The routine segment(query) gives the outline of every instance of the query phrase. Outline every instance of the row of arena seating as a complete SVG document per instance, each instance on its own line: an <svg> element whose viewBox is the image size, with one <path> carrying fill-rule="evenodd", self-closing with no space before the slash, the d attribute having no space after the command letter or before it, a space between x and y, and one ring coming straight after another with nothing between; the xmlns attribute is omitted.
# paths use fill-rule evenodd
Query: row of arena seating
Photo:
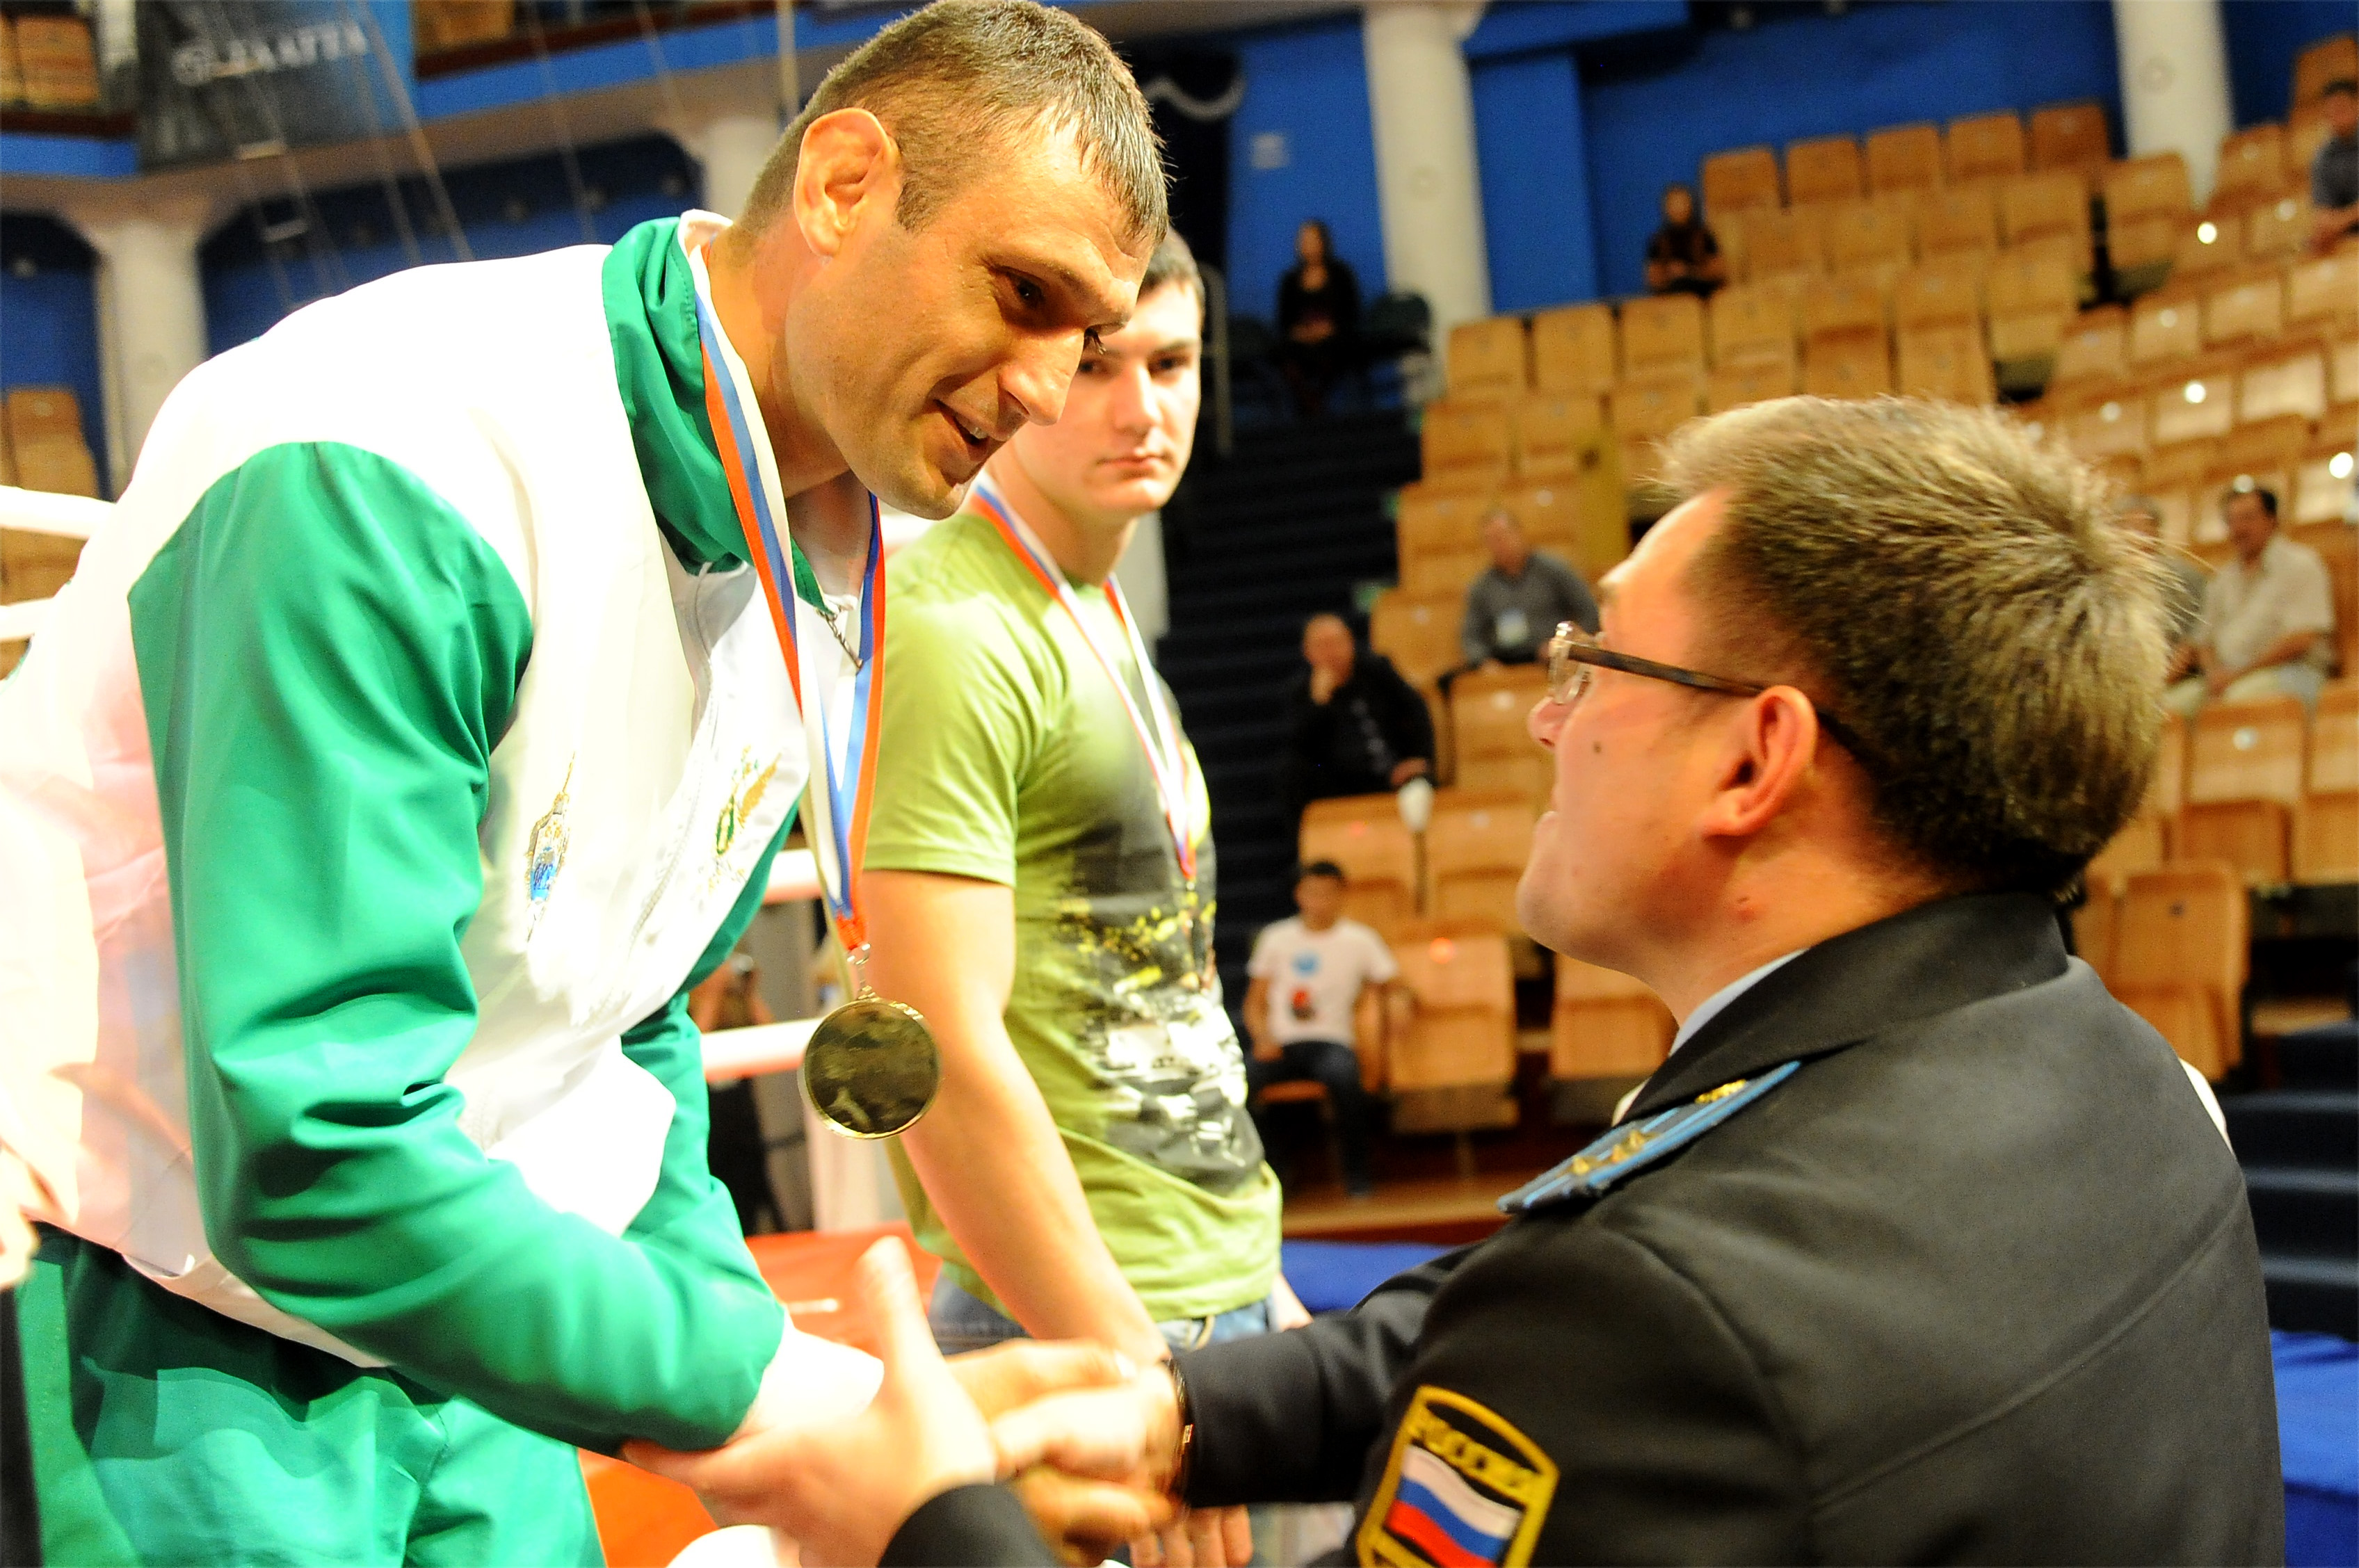
<svg viewBox="0 0 2359 1568"><path fill-rule="evenodd" d="M2233 867L2215 860L2191 860L2169 862L2114 881L2092 880L2088 902L2072 914L2075 946L2118 1000L2149 1022L2190 1065L2216 1083L2242 1060L2242 998L2249 969L2249 909L2245 886Z"/></svg>

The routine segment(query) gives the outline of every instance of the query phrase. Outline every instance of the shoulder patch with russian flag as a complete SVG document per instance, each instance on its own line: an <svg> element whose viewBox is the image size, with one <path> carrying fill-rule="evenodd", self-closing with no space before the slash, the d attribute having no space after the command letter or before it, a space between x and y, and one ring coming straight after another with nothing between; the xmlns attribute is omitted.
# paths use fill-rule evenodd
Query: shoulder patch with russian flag
<svg viewBox="0 0 2359 1568"><path fill-rule="evenodd" d="M1418 1389L1397 1430L1385 1476L1357 1535L1358 1561L1370 1568L1473 1568L1528 1563L1558 1480L1558 1468L1537 1445L1487 1408L1455 1392L1428 1385Z"/></svg>

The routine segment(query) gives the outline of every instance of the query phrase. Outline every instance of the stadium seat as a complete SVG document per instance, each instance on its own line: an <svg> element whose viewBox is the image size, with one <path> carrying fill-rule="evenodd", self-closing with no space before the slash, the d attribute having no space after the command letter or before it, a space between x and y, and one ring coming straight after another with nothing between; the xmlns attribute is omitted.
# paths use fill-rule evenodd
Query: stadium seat
<svg viewBox="0 0 2359 1568"><path fill-rule="evenodd" d="M1788 204L1796 207L1852 200L1863 195L1864 186L1861 146L1851 135L1833 135L1795 142L1788 145L1785 169Z"/></svg>
<svg viewBox="0 0 2359 1568"><path fill-rule="evenodd" d="M1860 399L1889 395L1894 390L1890 351L1881 331L1871 337L1837 337L1814 341L1806 351L1802 380L1803 391L1810 395L1835 398Z"/></svg>
<svg viewBox="0 0 2359 1568"><path fill-rule="evenodd" d="M1994 262L1985 280L1990 343L1993 360L2005 363L2052 357L2075 314L2078 299L2077 274L2067 245L2043 243L2001 254Z"/></svg>
<svg viewBox="0 0 2359 1568"><path fill-rule="evenodd" d="M2344 442L2339 451L2311 452L2297 465L2293 496L2286 504L2287 519L2297 525L2341 522L2353 499L2354 488L2352 443ZM2359 670L2345 668L2345 674L2359 674Z"/></svg>
<svg viewBox="0 0 2359 1568"><path fill-rule="evenodd" d="M1865 141L1865 157L1869 190L1875 194L1929 191L1938 189L1942 181L1941 141L1939 128L1928 122L1883 128L1871 133Z"/></svg>
<svg viewBox="0 0 2359 1568"><path fill-rule="evenodd" d="M53 597L74 575L85 540L46 532L0 528L0 603L44 600Z"/></svg>
<svg viewBox="0 0 2359 1568"><path fill-rule="evenodd" d="M1840 273L1884 267L1905 269L1912 260L1912 200L1887 196L1842 202L1828 211L1824 226L1826 254L1831 270Z"/></svg>
<svg viewBox="0 0 2359 1568"><path fill-rule="evenodd" d="M2175 380L2154 395L2149 419L2149 437L2156 449L2225 435L2234 424L2234 376L2223 372Z"/></svg>
<svg viewBox="0 0 2359 1568"><path fill-rule="evenodd" d="M2353 666L2352 650L2354 645L2354 603L2359 603L2359 530L2340 519L2296 524L2288 530L2291 539L2316 551L2328 569L2337 625L2339 672L2346 676L2359 674Z"/></svg>
<svg viewBox="0 0 2359 1568"><path fill-rule="evenodd" d="M1516 891L1529 853L1538 808L1527 794L1451 789L1437 792L1426 840L1430 913L1437 919L1476 919L1510 933L1520 929L1516 910Z"/></svg>
<svg viewBox="0 0 2359 1568"><path fill-rule="evenodd" d="M2223 437L2220 450L2220 469L2235 472L2284 472L2295 463L2310 441L2310 421L2299 412L2277 414L2261 418L2242 420ZM2288 485L2275 487L2281 502Z"/></svg>
<svg viewBox="0 0 2359 1568"><path fill-rule="evenodd" d="M1589 576L1602 568L1590 558L1593 553L1582 524L1582 512L1580 492L1570 479L1545 479L1521 482L1503 492L1498 503L1516 518L1529 542L1561 557Z"/></svg>
<svg viewBox="0 0 2359 1568"><path fill-rule="evenodd" d="M1993 189L1988 185L1930 191L1919 198L1914 215L1916 247L1920 257L1929 263L1938 257L1990 254L1999 248L1996 204Z"/></svg>
<svg viewBox="0 0 2359 1568"><path fill-rule="evenodd" d="M1990 405L1995 397L1993 372L1982 332L1972 325L1955 324L1914 329L1897 335L1896 388L1902 396L1920 396L1973 405Z"/></svg>
<svg viewBox="0 0 2359 1568"><path fill-rule="evenodd" d="M2125 824L2121 830L2088 864L2082 874L2093 902L2102 893L2109 902L2117 895L2129 876L2160 868L2169 858L2169 821L2157 814L2142 810ZM2091 958L2093 965L2104 972L2106 967Z"/></svg>
<svg viewBox="0 0 2359 1568"><path fill-rule="evenodd" d="M2169 282L2174 287L2196 282L2235 270L2245 260L2243 251L2244 226L2234 216L2217 221L2207 217L2180 223L2172 254Z"/></svg>
<svg viewBox="0 0 2359 1568"><path fill-rule="evenodd" d="M1512 970L1506 936L1474 922L1422 922L1397 931L1392 944L1403 983L1417 1001L1410 1022L1390 1043L1387 1085L1396 1095L1429 1090L1489 1089L1502 1100L1515 1075L1516 1047ZM1471 1125L1500 1125L1503 1119L1495 1105L1469 1121ZM1514 1120L1513 1101L1506 1101L1504 1121Z"/></svg>
<svg viewBox="0 0 2359 1568"><path fill-rule="evenodd" d="M60 386L29 385L9 389L5 399L6 435L17 484L26 489L96 498L99 493L96 462L85 438L77 400L71 389Z"/></svg>
<svg viewBox="0 0 2359 1568"><path fill-rule="evenodd" d="M2254 340L2275 339L2284 328L2284 288L2281 277L2273 270L2264 276L2228 283L2205 295L2202 301L2203 341L2208 349Z"/></svg>
<svg viewBox="0 0 2359 1568"><path fill-rule="evenodd" d="M1790 395L1799 391L1798 368L1790 358L1783 360L1760 359L1721 366L1711 373L1706 384L1706 411L1714 415L1754 403Z"/></svg>
<svg viewBox="0 0 2359 1568"><path fill-rule="evenodd" d="M1462 788L1513 794L1535 802L1545 798L1551 780L1549 756L1531 739L1526 726L1527 716L1545 692L1545 676L1536 666L1509 666L1497 672L1473 671L1452 682L1450 705L1454 754L1454 782Z"/></svg>
<svg viewBox="0 0 2359 1568"><path fill-rule="evenodd" d="M1632 300L1623 306L1620 319L1624 379L1635 379L1669 369L1690 370L1700 376L1706 363L1703 303L1692 295L1675 295Z"/></svg>
<svg viewBox="0 0 2359 1568"><path fill-rule="evenodd" d="M1395 521L1399 560L1405 562L1415 557L1479 547L1481 518L1494 500L1492 492L1442 488L1420 482L1401 490Z"/></svg>
<svg viewBox="0 0 2359 1568"><path fill-rule="evenodd" d="M1746 214L1742 228L1744 253L1743 281L1756 282L1776 278L1814 278L1825 270L1823 214L1816 210L1763 211Z"/></svg>
<svg viewBox="0 0 2359 1568"><path fill-rule="evenodd" d="M2359 335L2330 341L2327 349L2330 408L2327 433L2339 439L2348 438L2359 423L2336 424L2337 409L2347 410L2359 403Z"/></svg>
<svg viewBox="0 0 2359 1568"><path fill-rule="evenodd" d="M2126 373L2127 314L2119 305L2099 307L2080 313L2058 347L2051 392L2076 382L2116 382Z"/></svg>
<svg viewBox="0 0 2359 1568"><path fill-rule="evenodd" d="M1717 367L1764 360L1790 363L1795 355L1795 327L1790 302L1781 290L1759 285L1734 285L1718 290L1708 304L1712 364Z"/></svg>
<svg viewBox="0 0 2359 1568"><path fill-rule="evenodd" d="M2322 417L2327 407L2324 357L2314 349L2277 354L2248 363L2239 375L2237 414L2240 421L2249 423L2291 415L2314 422Z"/></svg>
<svg viewBox="0 0 2359 1568"><path fill-rule="evenodd" d="M1617 367L1614 322L1611 307L1600 304L1560 308L1536 314L1529 326L1534 390L1549 394L1602 395L1614 384Z"/></svg>
<svg viewBox="0 0 2359 1568"><path fill-rule="evenodd" d="M2206 211L2241 212L2279 195L2290 183L2287 157L2286 126L2277 123L2267 123L2228 135L2222 140L2213 191Z"/></svg>
<svg viewBox="0 0 2359 1568"><path fill-rule="evenodd" d="M1739 213L1780 207L1784 202L1775 153L1765 146L1728 150L1707 157L1701 166L1701 198L1705 214L1716 223Z"/></svg>
<svg viewBox="0 0 2359 1568"><path fill-rule="evenodd" d="M2158 214L2181 218L2191 211L2191 188L2184 157L2175 150L2126 159L2114 165L2104 176L2103 189L2109 227L2126 220Z"/></svg>
<svg viewBox="0 0 2359 1568"><path fill-rule="evenodd" d="M1623 441L1664 437L1701 411L1702 392L1701 379L1676 367L1671 373L1625 382L1616 386L1610 399L1613 428Z"/></svg>
<svg viewBox="0 0 2359 1568"><path fill-rule="evenodd" d="M1527 389L1529 378L1527 337L1524 322L1517 317L1506 316L1461 323L1451 329L1448 341L1447 382L1452 395L1478 395L1510 397Z"/></svg>
<svg viewBox="0 0 2359 1568"><path fill-rule="evenodd" d="M2333 81L2359 77L2359 41L2350 33L2329 38L2305 48L2296 59L2292 79L2290 102L2300 108L2314 105L2322 95L2325 86Z"/></svg>
<svg viewBox="0 0 2359 1568"><path fill-rule="evenodd" d="M2086 461L2141 454L2147 450L2147 407L2143 401L2134 398L2112 398L2060 413L2057 422L2060 437L2071 450Z"/></svg>
<svg viewBox="0 0 2359 1568"><path fill-rule="evenodd" d="M1555 989L1551 1018L1549 1071L1558 1079L1642 1076L1652 1073L1666 1058L1677 1028L1669 1011L1647 986L1628 976L1559 955L1555 959Z"/></svg>
<svg viewBox="0 0 2359 1568"><path fill-rule="evenodd" d="M2248 883L2279 884L2288 879L2290 820L2302 797L2307 715L2297 698L2282 697L2256 702L2208 704L2190 726L2187 793L2178 826L2178 853L2184 859L2223 860L2234 866Z"/></svg>
<svg viewBox="0 0 2359 1568"><path fill-rule="evenodd" d="M2077 270L2085 274L2090 268L2090 221L2087 188L2083 176L2073 170L2056 170L2023 175L2006 179L1999 188L2000 234L2010 250L2044 238L2069 241Z"/></svg>
<svg viewBox="0 0 2359 1568"><path fill-rule="evenodd" d="M2109 134L2104 107L2093 101L2049 105L2036 110L2029 120L2028 165L2033 171L2065 169L2101 173L2112 158Z"/></svg>
<svg viewBox="0 0 2359 1568"><path fill-rule="evenodd" d="M2110 981L2115 956L2119 912L2119 892L2116 884L2091 874L2087 879L2085 902L2071 914L2075 954L2093 968L2101 980Z"/></svg>
<svg viewBox="0 0 2359 1568"><path fill-rule="evenodd" d="M1447 549L1437 549L1401 558L1398 576L1400 590L1413 598L1439 600L1462 599L1469 586L1491 564L1487 551L1478 542Z"/></svg>
<svg viewBox="0 0 2359 1568"><path fill-rule="evenodd" d="M2310 227L2310 210L2306 192L2296 192L2259 205L2245 214L2244 221L2244 249L2246 259L2255 261L2299 255L2307 248Z"/></svg>
<svg viewBox="0 0 2359 1568"><path fill-rule="evenodd" d="M1487 398L1474 400L1453 396L1429 404L1423 412L1420 438L1424 478L1430 483L1458 487L1495 486L1505 481L1512 470L1514 446L1507 403Z"/></svg>
<svg viewBox="0 0 2359 1568"><path fill-rule="evenodd" d="M1948 183L1954 186L1976 181L2006 178L2022 174L2026 168L2026 143L2022 122L2011 112L1955 119L1949 124L1945 142Z"/></svg>
<svg viewBox="0 0 2359 1568"><path fill-rule="evenodd" d="M2298 263L2288 271L2286 289L2286 320L2288 327L2348 320L2359 316L2359 245L2347 245L2334 254Z"/></svg>
<svg viewBox="0 0 2359 1568"><path fill-rule="evenodd" d="M2313 719L2309 767L2303 799L2296 823L2293 873L2296 882L2312 885L2359 882L2359 685L2347 680L2331 686L2321 697Z"/></svg>
<svg viewBox="0 0 2359 1568"><path fill-rule="evenodd" d="M2119 909L2111 988L2115 996L2151 1023L2180 1056L2210 1080L2219 1079L2241 1059L2241 999L2247 970L2249 914L2244 888L2233 867L2216 862L2183 861L2129 878Z"/></svg>
<svg viewBox="0 0 2359 1568"><path fill-rule="evenodd" d="M2199 303L2192 299L2149 296L2132 307L2127 357L2132 370L2143 370L2197 356L2202 349L2201 313Z"/></svg>
<svg viewBox="0 0 2359 1568"><path fill-rule="evenodd" d="M1332 861L1345 871L1344 914L1379 930L1390 932L1416 917L1419 907L1416 848L1393 795L1383 794L1314 801L1304 810L1298 846L1300 862Z"/></svg>
<svg viewBox="0 0 2359 1568"><path fill-rule="evenodd" d="M1801 323L1806 350L1834 340L1853 341L1872 337L1880 340L1886 332L1886 313L1882 297L1872 285L1856 278L1831 277L1806 292L1802 300Z"/></svg>
<svg viewBox="0 0 2359 1568"><path fill-rule="evenodd" d="M1429 687L1439 676L1463 663L1459 636L1463 602L1457 599L1418 600L1394 589L1379 594L1370 611L1370 648L1389 659L1403 676L1418 687Z"/></svg>
<svg viewBox="0 0 2359 1568"><path fill-rule="evenodd" d="M1603 400L1596 395L1538 394L1519 399L1511 408L1516 470L1523 478L1576 477L1593 465L1605 434Z"/></svg>

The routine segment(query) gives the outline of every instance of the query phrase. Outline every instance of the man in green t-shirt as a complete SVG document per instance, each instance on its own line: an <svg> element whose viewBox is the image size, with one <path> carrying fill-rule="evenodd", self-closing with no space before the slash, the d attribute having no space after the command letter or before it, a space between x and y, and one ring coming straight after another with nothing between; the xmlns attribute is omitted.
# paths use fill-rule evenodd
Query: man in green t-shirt
<svg viewBox="0 0 2359 1568"><path fill-rule="evenodd" d="M1140 517L1164 504L1185 468L1200 399L1201 285L1183 243L1173 237L1151 259L1131 323L1086 352L1059 422L1025 428L991 462L962 513L933 528L891 562L884 742L897 765L878 780L865 859L872 983L929 1018L945 1057L940 1104L901 1141L896 1167L919 1243L946 1260L931 1317L946 1349L1019 1336L1095 1338L1147 1359L1167 1346L1273 1327L1280 1195L1246 1110L1244 1062L1212 970L1212 855L1202 779L1111 576Z"/></svg>

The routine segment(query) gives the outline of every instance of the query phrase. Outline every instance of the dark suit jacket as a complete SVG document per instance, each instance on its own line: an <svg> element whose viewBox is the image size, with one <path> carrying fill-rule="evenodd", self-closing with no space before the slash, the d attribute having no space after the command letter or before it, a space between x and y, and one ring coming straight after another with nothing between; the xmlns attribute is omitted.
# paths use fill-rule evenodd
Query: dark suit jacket
<svg viewBox="0 0 2359 1568"><path fill-rule="evenodd" d="M1182 1356L1199 1427L1190 1502L1357 1499L1353 1556L1424 1562L1438 1508L1481 1558L1538 1563L2281 1563L2282 1493L2263 1285L2239 1169L2165 1043L2065 954L2044 901L2005 893L1941 901L1819 945L1737 998L1648 1081L1631 1112L1640 1118L1796 1059L1799 1070L1697 1140L1595 1196L1534 1210L1488 1241L1392 1281L1347 1317Z"/></svg>

